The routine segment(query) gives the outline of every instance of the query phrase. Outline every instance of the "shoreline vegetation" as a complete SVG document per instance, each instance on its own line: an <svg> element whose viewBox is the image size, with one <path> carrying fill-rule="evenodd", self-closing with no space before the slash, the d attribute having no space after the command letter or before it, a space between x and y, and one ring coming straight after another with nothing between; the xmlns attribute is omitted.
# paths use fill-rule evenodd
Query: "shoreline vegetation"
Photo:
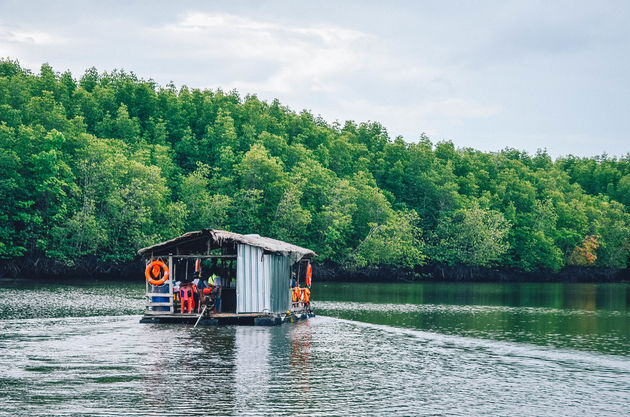
<svg viewBox="0 0 630 417"><path fill-rule="evenodd" d="M372 265L361 267L350 264L344 264L328 261L321 262L316 260L313 263L313 278L315 282L421 283L434 282L513 282L517 283L534 282L565 283L621 283L630 282L630 269L574 266L568 266L558 271L545 270L525 271L497 267L491 268L480 267L452 266L441 264L428 264L411 269L387 265ZM144 282L144 261L139 259L120 264L105 263L94 257L86 257L69 266L52 259L41 259L37 261L27 258L7 260L0 260L0 282L18 282L24 280L62 282L92 282L107 281Z"/></svg>
<svg viewBox="0 0 630 417"><path fill-rule="evenodd" d="M630 250L630 155L585 157L565 156L553 160L543 149L532 155L509 147L499 152L483 152L469 148L457 149L451 141L432 142L424 133L409 143L401 137L391 138L380 123L328 122L308 111L295 112L275 100L270 103L251 95L241 97L238 92L158 85L121 70L100 73L92 67L77 79L69 72L58 73L45 63L37 74L10 59L0 59L0 222L0 278L41 278L140 279L143 266L136 256L136 250L193 230L212 228L269 236L312 249L319 254L314 270L315 280L408 281L444 280L465 281L627 281Z"/></svg>

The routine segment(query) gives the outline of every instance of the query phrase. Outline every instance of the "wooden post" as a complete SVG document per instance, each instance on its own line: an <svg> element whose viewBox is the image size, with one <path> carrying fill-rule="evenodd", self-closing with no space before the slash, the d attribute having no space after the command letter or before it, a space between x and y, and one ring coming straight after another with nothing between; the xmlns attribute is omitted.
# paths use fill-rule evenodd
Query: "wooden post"
<svg viewBox="0 0 630 417"><path fill-rule="evenodd" d="M146 295L149 291L149 285L148 280L145 279L145 312L148 310L150 310L150 304L152 301L151 297L147 298ZM145 263L145 270L148 265L149 265L149 261L147 260Z"/></svg>
<svg viewBox="0 0 630 417"><path fill-rule="evenodd" d="M169 286L169 295L170 309L170 313L173 314L174 312L173 288L174 284L174 276L175 272L173 269L173 259L172 255L169 255L169 271L171 271L168 282Z"/></svg>
<svg viewBox="0 0 630 417"><path fill-rule="evenodd" d="M207 309L207 305L205 305L202 312L200 314L194 326L194 328L196 328L201 319L205 313L206 309Z"/></svg>

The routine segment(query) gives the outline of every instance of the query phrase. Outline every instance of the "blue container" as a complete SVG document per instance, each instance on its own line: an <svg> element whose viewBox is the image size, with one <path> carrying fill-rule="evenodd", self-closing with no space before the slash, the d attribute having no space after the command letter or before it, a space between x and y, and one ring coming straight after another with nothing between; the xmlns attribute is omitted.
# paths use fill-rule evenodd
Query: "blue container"
<svg viewBox="0 0 630 417"><path fill-rule="evenodd" d="M164 293L168 294L169 290L169 284L164 284L160 286L153 286L152 293ZM169 296L163 297L159 296L155 296L151 298L153 302L169 302ZM170 307L166 306L154 306L151 311L170 311Z"/></svg>

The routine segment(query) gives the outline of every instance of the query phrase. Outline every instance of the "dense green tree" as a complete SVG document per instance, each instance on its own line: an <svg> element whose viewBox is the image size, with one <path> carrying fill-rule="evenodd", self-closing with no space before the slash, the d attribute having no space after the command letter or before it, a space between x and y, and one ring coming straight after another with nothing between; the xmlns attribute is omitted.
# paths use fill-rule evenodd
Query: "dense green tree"
<svg viewBox="0 0 630 417"><path fill-rule="evenodd" d="M185 206L188 212L189 219L187 223L190 228L194 230L199 230L205 228L229 228L228 217L228 213L233 199L227 195L217 194L212 195L209 186L210 182L208 178L211 171L209 166L200 163L195 171L183 178L181 186L181 199Z"/></svg>
<svg viewBox="0 0 630 417"><path fill-rule="evenodd" d="M597 250L597 265L616 268L626 268L630 251L630 215L625 211L623 206L617 202L608 202L604 201L599 204L599 208L600 214L595 221L595 231L600 237L600 246Z"/></svg>
<svg viewBox="0 0 630 417"><path fill-rule="evenodd" d="M500 266L528 271L557 270L568 264L616 268L627 268L630 251L630 155L551 158L544 150L532 155L509 147L499 152L483 152L469 148L457 149L451 141L432 143L424 133L414 142L391 138L380 123L329 122L307 111L296 113L276 100L268 103L253 95L242 97L235 91L228 92L161 86L124 71L99 72L91 67L77 80L68 71L61 74L45 63L36 74L10 59L0 60L0 172L0 259L44 256L71 264L85 255L123 262L132 258L138 248L189 230L214 227L245 233L260 233L313 248L322 259L366 265L379 263L413 268L425 262L479 267Z"/></svg>
<svg viewBox="0 0 630 417"><path fill-rule="evenodd" d="M309 211L301 207L300 200L303 192L297 187L293 186L288 188L277 206L276 212L270 228L270 233L279 239L300 244L307 244L307 228L311 221L312 217Z"/></svg>
<svg viewBox="0 0 630 417"><path fill-rule="evenodd" d="M364 266L369 264L380 265L389 265L409 268L413 268L424 264L426 257L423 252L424 244L418 215L412 210L410 211L394 211L383 224L373 224L369 233L354 251L353 258L357 265Z"/></svg>
<svg viewBox="0 0 630 417"><path fill-rule="evenodd" d="M615 194L616 199L627 206L630 206L630 174L626 174L619 180Z"/></svg>
<svg viewBox="0 0 630 417"><path fill-rule="evenodd" d="M434 232L427 253L436 261L449 265L465 265L486 267L496 264L507 251L509 247L507 237L510 226L501 213L493 210L485 210L476 205L472 205L472 207L459 209L441 216Z"/></svg>

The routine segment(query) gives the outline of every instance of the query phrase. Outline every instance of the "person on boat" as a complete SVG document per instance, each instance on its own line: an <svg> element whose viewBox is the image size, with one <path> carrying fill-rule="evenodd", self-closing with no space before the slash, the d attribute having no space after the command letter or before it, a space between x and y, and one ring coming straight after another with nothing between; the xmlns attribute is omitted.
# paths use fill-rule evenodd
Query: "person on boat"
<svg viewBox="0 0 630 417"><path fill-rule="evenodd" d="M221 302L222 282L222 278L219 276L217 276L215 274L214 283L216 297L215 301L216 311L219 312L221 311Z"/></svg>
<svg viewBox="0 0 630 417"><path fill-rule="evenodd" d="M213 300L214 278L216 275L212 274L208 279L206 283L204 280L204 288L200 292L201 300L201 304L212 309L213 309L214 304Z"/></svg>
<svg viewBox="0 0 630 417"><path fill-rule="evenodd" d="M297 287L297 283L296 274L295 272L292 272L291 282L290 287L293 288Z"/></svg>
<svg viewBox="0 0 630 417"><path fill-rule="evenodd" d="M195 305L197 306L197 310L200 311L202 304L202 295L203 291L206 287L206 284L204 280L199 278L195 278L192 282L193 287L194 291L193 295L195 300Z"/></svg>
<svg viewBox="0 0 630 417"><path fill-rule="evenodd" d="M204 303L209 306L212 306L215 313L216 313L216 300L217 288L214 281L219 277L214 273L209 276L207 281L207 285L202 292L204 299Z"/></svg>
<svg viewBox="0 0 630 417"><path fill-rule="evenodd" d="M173 298L174 302L178 302L179 301L179 297L181 281L175 281L175 283L173 285Z"/></svg>
<svg viewBox="0 0 630 417"><path fill-rule="evenodd" d="M199 291L203 291L203 289L207 287L206 281L202 280L204 279L197 278L193 280L193 284L196 285L196 286Z"/></svg>

